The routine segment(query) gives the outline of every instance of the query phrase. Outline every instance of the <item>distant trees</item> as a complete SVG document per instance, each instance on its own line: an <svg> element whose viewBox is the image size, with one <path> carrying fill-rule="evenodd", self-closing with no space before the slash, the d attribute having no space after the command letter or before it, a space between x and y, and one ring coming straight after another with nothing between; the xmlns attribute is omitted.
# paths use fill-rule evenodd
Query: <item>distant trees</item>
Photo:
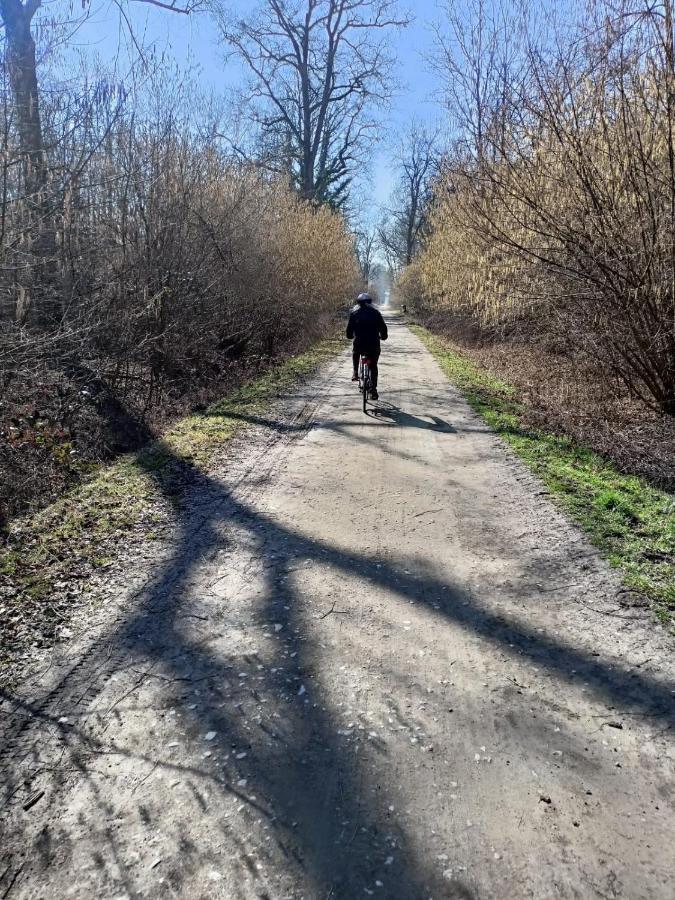
<svg viewBox="0 0 675 900"><path fill-rule="evenodd" d="M368 284L375 265L378 247L378 235L375 227L365 226L356 226L354 232L357 257L364 283Z"/></svg>
<svg viewBox="0 0 675 900"><path fill-rule="evenodd" d="M396 159L398 170L398 182L388 207L385 212L385 218L379 230L379 238L383 249L392 266L398 268L410 265L421 244L427 223L433 178L438 170L438 134L418 124L413 124L408 133L400 143Z"/></svg>
<svg viewBox="0 0 675 900"><path fill-rule="evenodd" d="M276 168L288 175L301 196L313 202L342 207L357 168L368 156L376 128L375 109L385 103L391 92L391 62L387 47L387 33L393 28L404 26L407 20L397 13L395 0L263 0L249 16L232 23L224 9L219 18L224 39L246 65L252 77L247 97L251 114L268 148L277 147Z"/></svg>

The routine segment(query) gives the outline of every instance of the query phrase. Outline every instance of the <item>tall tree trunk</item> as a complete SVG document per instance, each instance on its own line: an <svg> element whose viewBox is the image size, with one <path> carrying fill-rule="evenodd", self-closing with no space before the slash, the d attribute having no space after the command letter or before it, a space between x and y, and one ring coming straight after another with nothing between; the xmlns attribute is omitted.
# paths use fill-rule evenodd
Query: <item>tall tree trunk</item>
<svg viewBox="0 0 675 900"><path fill-rule="evenodd" d="M31 32L32 19L39 5L39 0L23 4L18 0L0 0L0 11L6 28L7 63L13 97L21 152L24 158L25 182L27 194L38 201L46 186L47 170L39 107L35 44Z"/></svg>
<svg viewBox="0 0 675 900"><path fill-rule="evenodd" d="M24 321L29 313L39 324L52 325L57 313L56 288L54 284L56 241L53 217L47 195L48 169L41 120L36 64L36 50L31 28L33 18L42 0L29 0L25 4L18 0L0 0L0 9L6 33L6 57L23 170L27 216L28 256L25 271L19 278L19 301L17 305L17 318ZM36 289L39 283L43 297L37 298Z"/></svg>

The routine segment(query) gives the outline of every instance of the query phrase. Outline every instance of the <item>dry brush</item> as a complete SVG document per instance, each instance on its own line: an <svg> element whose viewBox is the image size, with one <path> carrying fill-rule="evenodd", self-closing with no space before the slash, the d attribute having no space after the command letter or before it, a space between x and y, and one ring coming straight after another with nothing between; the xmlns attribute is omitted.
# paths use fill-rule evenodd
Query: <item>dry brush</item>
<svg viewBox="0 0 675 900"><path fill-rule="evenodd" d="M589 21L566 37L536 48L525 28L516 53L512 28L507 49L499 56L499 30L492 19L491 59L496 83L480 95L481 143L468 126L446 162L445 172L436 183L430 235L422 252L401 279L400 290L426 314L447 317L485 335L523 335L606 373L606 380L663 415L675 416L675 62L670 0L648 6L639 0L617 7L598 2Z"/></svg>
<svg viewBox="0 0 675 900"><path fill-rule="evenodd" d="M98 75L76 90L59 89L42 113L48 141L47 178L36 198L27 177L29 170L18 141L9 91L4 93L1 219L0 322L0 509L4 518L57 493L92 462L138 444L170 418L217 395L240 380L324 335L357 287L359 277L353 239L340 215L302 200L287 184L264 176L252 166L237 164L224 152L215 136L220 124L188 94L181 103L180 86L157 83L141 98L130 98L124 87Z"/></svg>

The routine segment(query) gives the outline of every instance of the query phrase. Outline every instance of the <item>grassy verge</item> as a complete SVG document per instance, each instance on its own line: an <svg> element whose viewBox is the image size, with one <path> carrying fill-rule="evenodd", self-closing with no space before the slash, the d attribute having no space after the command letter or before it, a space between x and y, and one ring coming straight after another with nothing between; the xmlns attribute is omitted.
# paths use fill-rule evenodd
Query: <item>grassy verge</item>
<svg viewBox="0 0 675 900"><path fill-rule="evenodd" d="M250 382L202 413L179 420L160 440L99 470L85 483L40 512L12 522L4 544L0 549L0 666L7 663L29 644L49 643L57 627L65 622L92 574L106 569L135 536L142 541L154 540L169 522L186 486L207 468L212 456L245 425L246 419L263 413L273 401L339 351L344 343L330 339L284 362L266 374Z"/></svg>
<svg viewBox="0 0 675 900"><path fill-rule="evenodd" d="M435 356L450 379L462 392L471 406L533 470L563 507L588 534L592 542L605 556L612 566L620 570L626 584L650 599L660 620L675 625L675 495L655 488L646 479L622 473L611 463L565 436L531 430L523 424L523 407L514 388L476 366L449 342L418 326L413 329Z"/></svg>

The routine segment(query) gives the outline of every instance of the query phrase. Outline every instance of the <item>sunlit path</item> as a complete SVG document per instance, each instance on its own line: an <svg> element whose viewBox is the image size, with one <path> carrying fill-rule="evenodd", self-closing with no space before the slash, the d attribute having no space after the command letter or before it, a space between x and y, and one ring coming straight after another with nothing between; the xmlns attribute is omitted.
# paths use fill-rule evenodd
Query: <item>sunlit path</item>
<svg viewBox="0 0 675 900"><path fill-rule="evenodd" d="M540 487L468 409L423 346L394 315L381 366L381 401L364 417L346 356L300 390L289 413L259 417L236 459L201 481L163 562L147 574L147 585L119 617L101 612L101 628L34 683L2 703L10 739L3 761L6 782L3 854L18 871L9 897L271 898L396 898L668 898L672 896L673 684L663 645L642 618L618 607L616 577L550 503ZM24 778L32 778L35 804L18 804L12 800Z"/></svg>

